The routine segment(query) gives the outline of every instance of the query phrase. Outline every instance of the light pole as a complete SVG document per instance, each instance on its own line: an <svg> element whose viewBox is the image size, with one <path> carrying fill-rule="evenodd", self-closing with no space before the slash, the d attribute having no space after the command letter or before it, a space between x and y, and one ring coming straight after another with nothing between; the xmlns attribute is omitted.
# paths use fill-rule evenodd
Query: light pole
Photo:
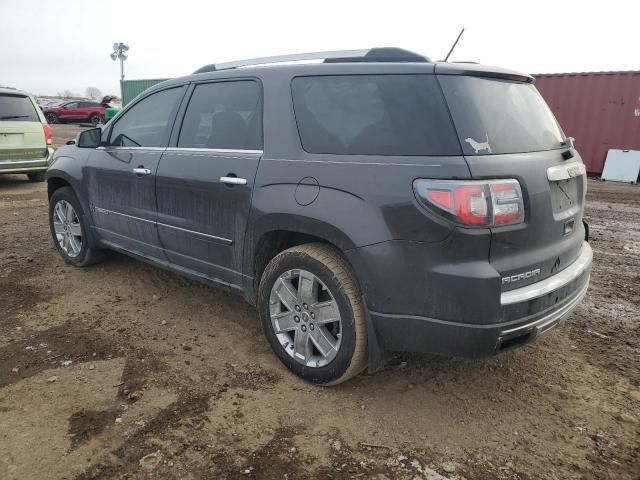
<svg viewBox="0 0 640 480"><path fill-rule="evenodd" d="M114 61L119 58L120 62L120 71L121 83L124 79L124 62L127 58L129 54L125 53L129 50L129 46L121 42L113 44L113 51L110 55L111 59Z"/></svg>

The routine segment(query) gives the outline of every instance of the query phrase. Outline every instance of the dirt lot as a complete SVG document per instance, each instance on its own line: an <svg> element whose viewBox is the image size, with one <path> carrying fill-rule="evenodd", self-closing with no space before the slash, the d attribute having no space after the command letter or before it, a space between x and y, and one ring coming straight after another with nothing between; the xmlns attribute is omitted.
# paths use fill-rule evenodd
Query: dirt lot
<svg viewBox="0 0 640 480"><path fill-rule="evenodd" d="M0 183L0 473L1 479L100 479L131 478L178 479L353 479L566 479L581 478L640 479L640 187L590 181L587 208L596 260L589 295L565 325L535 344L486 360L469 360L418 355L390 355L385 369L332 389L318 388L295 379L270 353L253 309L238 298L114 253L105 263L82 270L65 265L48 241L46 186L28 183L25 176L1 176ZM53 126L58 144L74 136L74 126Z"/></svg>

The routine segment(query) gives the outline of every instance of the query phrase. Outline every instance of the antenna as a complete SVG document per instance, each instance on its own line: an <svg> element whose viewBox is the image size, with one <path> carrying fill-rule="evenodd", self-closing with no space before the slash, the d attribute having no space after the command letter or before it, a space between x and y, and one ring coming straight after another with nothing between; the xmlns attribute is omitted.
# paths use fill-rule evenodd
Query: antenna
<svg viewBox="0 0 640 480"><path fill-rule="evenodd" d="M447 62L449 58L456 46L461 37L465 30L463 27L456 39L451 48L446 56L444 60L444 62Z"/></svg>

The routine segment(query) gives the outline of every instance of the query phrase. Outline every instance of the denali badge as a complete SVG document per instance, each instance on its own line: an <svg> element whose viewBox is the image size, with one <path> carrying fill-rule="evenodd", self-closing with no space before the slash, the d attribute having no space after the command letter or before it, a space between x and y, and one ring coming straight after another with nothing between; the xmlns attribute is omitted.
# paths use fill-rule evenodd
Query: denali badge
<svg viewBox="0 0 640 480"><path fill-rule="evenodd" d="M540 268L533 270L514 275L502 278L502 285L509 285L516 282L538 276L540 273Z"/></svg>

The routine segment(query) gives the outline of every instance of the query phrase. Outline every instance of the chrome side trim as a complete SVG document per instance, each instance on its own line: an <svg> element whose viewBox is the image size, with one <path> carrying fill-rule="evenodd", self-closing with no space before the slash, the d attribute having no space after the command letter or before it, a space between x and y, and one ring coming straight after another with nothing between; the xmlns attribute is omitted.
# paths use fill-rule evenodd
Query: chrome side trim
<svg viewBox="0 0 640 480"><path fill-rule="evenodd" d="M120 216L139 221L156 225L160 227L164 227L181 231L202 236L230 245L234 242L230 239L220 237L213 235L195 231L146 219L110 210L94 206L92 211L106 215L110 215L111 214Z"/></svg>
<svg viewBox="0 0 640 480"><path fill-rule="evenodd" d="M233 149L226 149L186 147L170 147L165 149L168 152L172 152L187 153L191 152L198 153L223 154L238 154L259 155L263 155L263 150Z"/></svg>
<svg viewBox="0 0 640 480"><path fill-rule="evenodd" d="M44 157L40 159L27 159L21 160L23 159L4 160L0 161L0 165L5 165L28 164L41 163L46 164L47 162L47 157Z"/></svg>
<svg viewBox="0 0 640 480"><path fill-rule="evenodd" d="M156 224L156 222L151 220L146 219L118 212L94 206L93 209L96 213L100 213L106 215L111 215L111 214L128 218L134 220L145 222L145 223Z"/></svg>
<svg viewBox="0 0 640 480"><path fill-rule="evenodd" d="M106 150L138 150L159 151L165 151L167 147L145 147L125 146L100 146L95 149Z"/></svg>
<svg viewBox="0 0 640 480"><path fill-rule="evenodd" d="M404 163L395 163L373 162L364 162L344 161L322 160L305 160L283 159L263 159L263 161L295 162L306 163L324 163L328 164L361 165L370 165L389 166L393 167L398 166L409 166L432 167L441 167L441 164L426 164Z"/></svg>
<svg viewBox="0 0 640 480"><path fill-rule="evenodd" d="M561 308L533 322L510 329L504 330L500 333L499 337L509 336L515 333L516 334L521 331L526 331L533 328L540 330L544 330L548 326L555 322L560 321L573 312L573 311L584 297L588 289L588 281L587 283L574 298Z"/></svg>
<svg viewBox="0 0 640 480"><path fill-rule="evenodd" d="M547 174L548 180L553 182L557 181L566 180L574 177L581 176L586 176L586 166L581 162L574 161L566 164L554 166L547 169Z"/></svg>
<svg viewBox="0 0 640 480"><path fill-rule="evenodd" d="M568 267L557 274L530 285L510 291L501 294L501 305L508 305L527 301L544 295L560 288L566 285L579 276L591 267L593 255L591 247L587 242L583 242L580 254L576 260Z"/></svg>
<svg viewBox="0 0 640 480"><path fill-rule="evenodd" d="M195 231L175 226L162 223L156 223L160 227L164 227L181 231L187 233L193 234L209 238L226 244L230 245L234 242L229 239L213 235Z"/></svg>

